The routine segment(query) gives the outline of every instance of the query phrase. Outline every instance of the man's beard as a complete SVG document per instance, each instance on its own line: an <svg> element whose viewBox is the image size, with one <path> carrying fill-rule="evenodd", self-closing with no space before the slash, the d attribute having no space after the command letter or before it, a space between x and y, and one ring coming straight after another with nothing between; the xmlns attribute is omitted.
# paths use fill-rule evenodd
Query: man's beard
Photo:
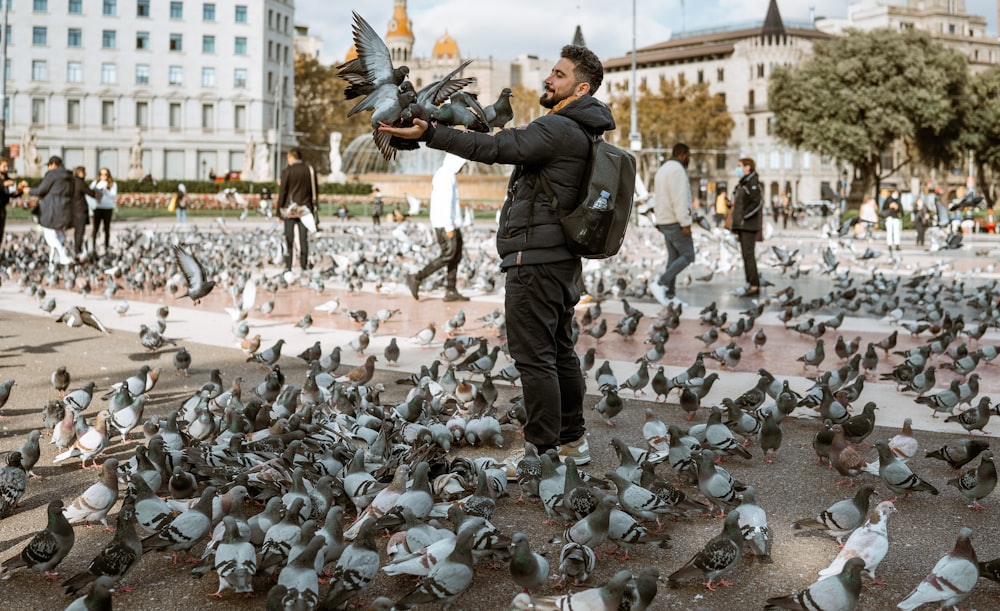
<svg viewBox="0 0 1000 611"><path fill-rule="evenodd" d="M551 109L553 108L569 96L558 97L558 95L554 90L544 91L542 95L539 99L539 104L546 109ZM551 97L547 97L545 96L551 92Z"/></svg>

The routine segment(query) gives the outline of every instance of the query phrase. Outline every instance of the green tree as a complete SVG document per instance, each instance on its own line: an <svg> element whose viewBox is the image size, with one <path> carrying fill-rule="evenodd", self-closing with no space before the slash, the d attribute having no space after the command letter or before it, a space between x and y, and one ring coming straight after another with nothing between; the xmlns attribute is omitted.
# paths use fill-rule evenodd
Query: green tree
<svg viewBox="0 0 1000 611"><path fill-rule="evenodd" d="M883 179L898 168L881 167L882 153L901 140L907 149L902 164L920 160L932 166L953 161L959 152L957 140L963 121L968 74L965 56L932 40L926 32L881 29L865 32L850 29L845 35L815 45L813 57L796 65L776 69L771 78L768 95L769 105L775 116L775 134L787 143L852 164L856 174L850 201L855 205Z"/></svg>
<svg viewBox="0 0 1000 611"><path fill-rule="evenodd" d="M977 175L985 188L987 177L987 168L993 170L990 177L995 179L997 169L1000 169L1000 66L993 66L986 71L973 76L970 81L968 107L961 139L964 150L974 151ZM990 194L990 189L982 189L985 193Z"/></svg>
<svg viewBox="0 0 1000 611"><path fill-rule="evenodd" d="M698 156L698 151L725 149L735 123L728 112L724 97L710 93L708 84L689 84L683 81L660 79L658 91L653 91L644 84L639 86L637 92L637 128L642 137L645 148L658 147L669 150L676 142L684 142L692 149L694 158ZM621 85L612 95L610 103L621 137L627 137L631 118L631 92ZM648 163L657 164L658 159L649 159Z"/></svg>
<svg viewBox="0 0 1000 611"><path fill-rule="evenodd" d="M324 66L312 56L295 55L295 127L304 159L321 174L329 173L329 136L337 130L343 134L343 147L357 136L370 130L368 114L364 113L348 118L347 113L359 100L344 100L345 81L336 76L337 68Z"/></svg>

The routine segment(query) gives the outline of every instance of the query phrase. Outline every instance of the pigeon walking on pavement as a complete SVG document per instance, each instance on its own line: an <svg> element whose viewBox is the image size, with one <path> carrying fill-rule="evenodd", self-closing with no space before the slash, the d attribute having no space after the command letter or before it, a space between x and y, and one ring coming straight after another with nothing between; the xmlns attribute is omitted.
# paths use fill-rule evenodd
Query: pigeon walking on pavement
<svg viewBox="0 0 1000 611"><path fill-rule="evenodd" d="M887 528L889 516L896 512L895 505L890 501L882 501L876 508L863 526L852 532L837 556L828 567L819 571L820 577L836 575L840 573L848 560L852 558L860 558L865 561L864 572L876 583L883 583L876 580L875 571L890 549Z"/></svg>
<svg viewBox="0 0 1000 611"><path fill-rule="evenodd" d="M24 567L43 573L47 576L55 576L54 570L72 548L75 540L75 532L63 514L63 502L57 498L49 503L47 511L47 525L45 529L35 534L31 541L24 547L19 555L14 556L3 562L1 573L5 574L18 568Z"/></svg>
<svg viewBox="0 0 1000 611"><path fill-rule="evenodd" d="M911 610L928 603L939 603L942 608L954 606L966 598L975 586L980 576L979 564L971 542L972 530L963 526L953 550L939 560L922 582L901 601L897 605L899 609Z"/></svg>
<svg viewBox="0 0 1000 611"><path fill-rule="evenodd" d="M696 579L707 579L705 586L710 590L715 590L713 583L716 579L719 585L727 586L732 585L723 578L739 566L742 553L744 538L739 525L739 513L733 509L726 516L722 532L714 537L683 566L668 577L668 583L673 587L677 587L681 581Z"/></svg>
<svg viewBox="0 0 1000 611"><path fill-rule="evenodd" d="M856 608L862 587L861 572L864 567L864 561L860 558L851 558L844 565L842 570L835 576L822 578L797 593L781 597L768 598L764 607L766 611L792 610L797 611L852 611Z"/></svg>

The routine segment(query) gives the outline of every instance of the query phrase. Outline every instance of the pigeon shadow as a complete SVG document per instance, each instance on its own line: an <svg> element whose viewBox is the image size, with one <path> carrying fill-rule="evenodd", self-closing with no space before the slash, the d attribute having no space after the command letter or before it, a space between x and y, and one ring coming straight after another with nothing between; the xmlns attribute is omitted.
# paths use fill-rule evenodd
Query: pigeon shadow
<svg viewBox="0 0 1000 611"><path fill-rule="evenodd" d="M160 351L152 352L134 353L128 355L127 357L130 361L137 362L147 362L159 359L162 356L169 354L169 351L161 352Z"/></svg>
<svg viewBox="0 0 1000 611"><path fill-rule="evenodd" d="M41 344L16 346L4 349L4 352L19 352L31 354L50 354L56 352L56 348L73 344L78 342L89 341L93 339L93 336L71 339L69 339Z"/></svg>

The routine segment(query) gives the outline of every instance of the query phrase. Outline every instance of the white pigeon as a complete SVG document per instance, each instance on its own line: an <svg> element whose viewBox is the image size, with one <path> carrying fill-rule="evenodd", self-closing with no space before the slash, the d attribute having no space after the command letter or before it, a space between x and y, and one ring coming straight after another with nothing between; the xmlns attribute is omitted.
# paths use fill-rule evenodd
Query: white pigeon
<svg viewBox="0 0 1000 611"><path fill-rule="evenodd" d="M980 570L977 558L970 541L972 534L971 528L963 527L952 551L940 559L921 583L897 605L900 609L911 610L927 603L940 603L940 608L953 607L967 597L978 581L980 574Z"/></svg>
<svg viewBox="0 0 1000 611"><path fill-rule="evenodd" d="M890 515L896 512L895 505L890 501L882 501L875 509L870 517L863 526L854 531L847 540L838 555L828 567L819 571L821 577L836 575L840 574L848 559L858 557L865 561L864 573L868 574L875 583L883 583L875 578L875 570L888 552L889 544L887 533L887 522Z"/></svg>
<svg viewBox="0 0 1000 611"><path fill-rule="evenodd" d="M101 465L101 474L99 480L93 484L66 506L64 510L65 517L70 524L97 522L101 522L107 530L115 530L109 527L107 515L109 511L117 501L119 495L117 469L119 461L115 458L109 458Z"/></svg>

